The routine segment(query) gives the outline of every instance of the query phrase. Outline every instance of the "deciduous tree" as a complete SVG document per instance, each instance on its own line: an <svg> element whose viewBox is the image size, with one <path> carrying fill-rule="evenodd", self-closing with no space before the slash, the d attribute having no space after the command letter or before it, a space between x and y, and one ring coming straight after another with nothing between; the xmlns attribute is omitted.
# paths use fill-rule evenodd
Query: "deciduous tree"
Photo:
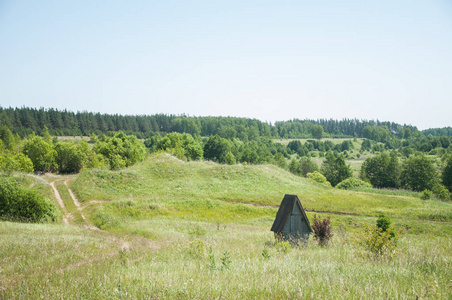
<svg viewBox="0 0 452 300"><path fill-rule="evenodd" d="M34 169L35 171L48 172L53 171L57 169L57 165L55 159L56 155L56 151L54 150L52 142L46 142L41 136L31 135L24 145L23 151L25 155L29 157L33 163Z"/></svg>
<svg viewBox="0 0 452 300"><path fill-rule="evenodd" d="M211 136L207 141L204 146L204 158L206 159L215 161L220 163L224 163L226 158L226 154L231 151L231 147L229 143L226 139L222 138L218 135L214 135L216 136Z"/></svg>
<svg viewBox="0 0 452 300"><path fill-rule="evenodd" d="M311 127L311 134L313 138L318 139L322 139L324 131L322 126L316 124Z"/></svg>
<svg viewBox="0 0 452 300"><path fill-rule="evenodd" d="M400 173L400 165L396 153L392 153L389 155L385 152L381 153L381 154L374 157L368 158L364 161L361 167L361 177L368 180L374 187L381 188L394 188L398 186L398 181Z"/></svg>
<svg viewBox="0 0 452 300"><path fill-rule="evenodd" d="M340 155L335 159L334 155L329 151L323 163L321 168L321 172L331 184L332 186L336 186L340 182L347 178L352 177L352 172L349 166L345 162L344 158Z"/></svg>
<svg viewBox="0 0 452 300"><path fill-rule="evenodd" d="M442 171L442 181L444 186L451 192L452 192L452 155L449 155L446 159L444 167Z"/></svg>
<svg viewBox="0 0 452 300"><path fill-rule="evenodd" d="M402 187L416 191L433 190L439 179L434 165L432 161L426 157L422 155L422 156L411 157L405 160L402 166L401 179L401 185Z"/></svg>

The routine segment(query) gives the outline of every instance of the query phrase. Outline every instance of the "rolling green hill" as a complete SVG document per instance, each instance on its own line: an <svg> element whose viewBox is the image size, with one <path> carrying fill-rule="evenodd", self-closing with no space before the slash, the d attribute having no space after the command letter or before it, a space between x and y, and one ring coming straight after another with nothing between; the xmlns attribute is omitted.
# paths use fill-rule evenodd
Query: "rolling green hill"
<svg viewBox="0 0 452 300"><path fill-rule="evenodd" d="M15 176L24 187L29 187L54 200L61 207L62 222L54 224L25 224L0 221L0 298L161 299L191 299L196 298L259 299L327 298L331 299L382 298L450 298L452 274L452 204L434 199L425 201L406 193L368 190L359 192L339 190L299 177L272 165L221 165L209 162L183 162L167 154L153 154L145 161L121 171L88 170L76 175ZM284 193L298 194L312 224L314 214L331 218L334 236L328 248L320 248L311 237L308 246L290 249L275 242L270 228ZM365 229L365 223L374 225L377 215L383 211L402 233L396 250L383 256L370 256L357 242Z"/></svg>
<svg viewBox="0 0 452 300"><path fill-rule="evenodd" d="M449 203L437 201L424 201L415 197L367 192L357 192L335 189L292 174L273 165L221 165L209 162L183 162L166 154L158 154L152 156L145 162L122 171L87 171L79 175L72 186L80 201L101 200L113 200L128 199L137 205L144 206L154 204L167 208L167 214L176 211L189 215L199 210L204 210L214 203L218 206L230 203L245 203L263 206L278 206L284 194L297 194L308 211L322 211L363 216L376 216L382 212L393 217L402 218L452 221L452 207ZM216 218L227 221L221 213L216 216L201 218L212 222Z"/></svg>

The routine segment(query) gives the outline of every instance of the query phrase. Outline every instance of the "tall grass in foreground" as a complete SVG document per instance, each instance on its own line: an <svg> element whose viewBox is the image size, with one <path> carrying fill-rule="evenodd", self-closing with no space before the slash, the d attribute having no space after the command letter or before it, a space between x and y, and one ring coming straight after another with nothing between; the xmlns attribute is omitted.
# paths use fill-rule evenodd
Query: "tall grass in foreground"
<svg viewBox="0 0 452 300"><path fill-rule="evenodd" d="M408 195L400 196L338 190L325 187L272 166L227 166L204 162L182 162L166 155L153 155L145 162L121 171L87 171L77 176L71 188L83 202L83 214L104 231L100 232L77 227L76 219L69 221L73 226L0 222L0 299L220 299L389 299L446 299L452 296L452 204L433 200L424 201ZM312 222L314 213L322 217L330 217L334 235L327 248L318 247L312 237L306 247L290 249L289 244L276 244L270 228L284 192L298 194L305 208L318 211L306 213ZM374 224L379 213L390 216L395 226L403 232L395 251L382 255L371 255L355 241L367 224ZM32 176L21 180L22 185L53 195L51 188L40 177ZM57 187L70 212L77 213L63 182L69 177L58 177Z"/></svg>
<svg viewBox="0 0 452 300"><path fill-rule="evenodd" d="M284 251L274 245L272 233L262 226L228 224L224 225L164 218L151 219L128 225L137 228L148 228L157 237L154 244L147 244L139 240L129 240L130 247L121 247L118 241L124 237L113 240L100 234L88 233L89 239L85 242L82 236L87 233L83 230L65 229L61 226L41 225L30 225L26 228L10 223L0 223L2 230L14 228L18 237L14 243L22 246L23 250L16 254L9 251L3 242L1 248L2 266L16 264L16 271L2 271L0 298L19 298L23 296L29 299L45 298L90 299L190 299L194 298L257 299L327 298L332 299L375 299L392 298L403 299L428 298L445 299L450 297L452 270L452 241L448 238L429 238L425 236L407 235L401 239L398 252L389 257L368 258L352 241L346 231L338 232L327 248L318 247L310 240L308 246ZM64 248L62 259L51 261L49 256L42 272L32 271L37 265L32 249L38 244L48 252ZM62 231L69 231L75 243L68 243L67 237L60 242L48 237ZM82 248L72 250L63 246L82 243ZM23 230L34 230L35 235L25 235ZM80 259L86 263L77 266L74 262ZM86 259L102 255L102 259ZM97 239L96 246L92 245L93 238Z"/></svg>

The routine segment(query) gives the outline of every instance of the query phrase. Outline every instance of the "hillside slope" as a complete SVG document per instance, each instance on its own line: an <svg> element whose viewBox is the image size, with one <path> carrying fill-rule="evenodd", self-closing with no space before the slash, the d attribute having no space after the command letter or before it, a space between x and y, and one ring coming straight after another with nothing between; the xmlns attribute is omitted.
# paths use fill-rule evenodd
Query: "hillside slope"
<svg viewBox="0 0 452 300"><path fill-rule="evenodd" d="M452 220L452 204L435 200L426 201L412 197L348 191L336 189L322 185L308 179L299 177L272 165L221 165L210 162L184 162L166 154L156 154L151 156L144 162L122 171L89 170L80 174L72 185L73 190L81 201L100 200L132 200L142 206L156 205L166 207L168 211L190 209L190 207L207 208L214 203L218 205L228 203L242 203L263 206L278 207L284 194L297 194L308 211L315 211L367 216L375 216L382 212L395 217L448 221Z"/></svg>
<svg viewBox="0 0 452 300"><path fill-rule="evenodd" d="M417 198L343 191L325 187L272 166L228 166L205 162L183 162L165 154L151 155L144 163L121 171L86 171L79 175L60 176L54 175L16 177L23 185L35 189L50 198L61 198L59 205L67 222L63 224L25 224L0 221L0 299L24 298L31 299L211 299L296 299L313 298L338 299L407 299L422 298L449 299L452 274L451 238L452 234L451 204L435 200L423 201ZM314 210L329 212L320 214L321 218L331 216L334 236L327 248L318 247L312 237L307 245L292 249L276 242L270 228L284 192L299 194L312 223ZM375 224L375 214L382 211L390 215L400 234L397 249L382 256L370 256L360 245L358 236L367 230L364 223Z"/></svg>

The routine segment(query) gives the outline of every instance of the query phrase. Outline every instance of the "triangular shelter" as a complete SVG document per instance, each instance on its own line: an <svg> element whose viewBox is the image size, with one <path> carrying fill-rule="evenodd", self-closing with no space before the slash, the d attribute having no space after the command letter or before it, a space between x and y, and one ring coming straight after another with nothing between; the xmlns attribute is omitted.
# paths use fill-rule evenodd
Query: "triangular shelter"
<svg viewBox="0 0 452 300"><path fill-rule="evenodd" d="M286 240L296 244L302 238L306 243L309 238L309 235L313 230L297 195L286 194L283 199L276 216L275 220L271 229L275 234L278 239Z"/></svg>

